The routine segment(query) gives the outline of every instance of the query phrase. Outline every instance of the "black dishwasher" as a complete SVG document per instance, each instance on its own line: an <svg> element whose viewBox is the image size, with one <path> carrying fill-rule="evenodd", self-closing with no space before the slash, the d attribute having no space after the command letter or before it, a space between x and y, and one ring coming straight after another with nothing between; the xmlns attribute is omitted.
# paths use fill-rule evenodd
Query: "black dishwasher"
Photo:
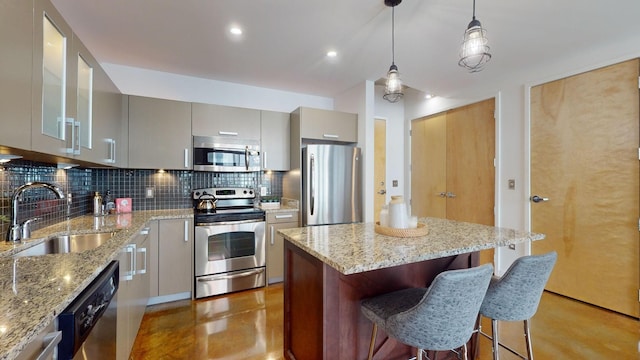
<svg viewBox="0 0 640 360"><path fill-rule="evenodd" d="M116 296L119 283L119 261L112 261L102 272L58 317L58 330L62 331L62 340L58 346L58 360L95 358L95 354L104 359L115 358L116 321L115 314L115 301L109 306ZM90 341L93 332L97 341Z"/></svg>

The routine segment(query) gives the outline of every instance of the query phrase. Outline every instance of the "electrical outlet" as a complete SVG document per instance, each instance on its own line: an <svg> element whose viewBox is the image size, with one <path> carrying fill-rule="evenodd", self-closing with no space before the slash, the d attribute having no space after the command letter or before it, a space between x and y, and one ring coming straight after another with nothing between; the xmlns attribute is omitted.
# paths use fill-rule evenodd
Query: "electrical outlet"
<svg viewBox="0 0 640 360"><path fill-rule="evenodd" d="M154 187L147 187L145 193L145 197L148 198L154 198L154 191L155 193Z"/></svg>
<svg viewBox="0 0 640 360"><path fill-rule="evenodd" d="M508 182L508 189L511 190L515 190L515 179L509 179Z"/></svg>

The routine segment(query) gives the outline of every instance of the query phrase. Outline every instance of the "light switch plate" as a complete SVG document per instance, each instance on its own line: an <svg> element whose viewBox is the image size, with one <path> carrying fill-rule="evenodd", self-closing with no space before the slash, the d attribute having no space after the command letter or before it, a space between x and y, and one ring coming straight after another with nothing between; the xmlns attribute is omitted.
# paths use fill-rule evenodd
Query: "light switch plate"
<svg viewBox="0 0 640 360"><path fill-rule="evenodd" d="M398 180L392 180L392 187L398 187Z"/></svg>

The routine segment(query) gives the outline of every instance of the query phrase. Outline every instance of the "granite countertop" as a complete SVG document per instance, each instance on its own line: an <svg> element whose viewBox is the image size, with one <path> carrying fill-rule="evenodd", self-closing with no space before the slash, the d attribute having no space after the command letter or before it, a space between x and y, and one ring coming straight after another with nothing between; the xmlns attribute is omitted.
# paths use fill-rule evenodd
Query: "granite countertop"
<svg viewBox="0 0 640 360"><path fill-rule="evenodd" d="M116 259L123 246L142 230L150 220L165 219L188 218L193 216L193 209L142 211L125 214L117 214L100 217L84 216L71 219L33 232L30 240L14 245L3 241L0 245L0 359L14 359L25 346L69 305L112 260ZM97 248L79 253L57 254L27 257L12 257L15 252L37 244L52 236L71 233L94 233L96 232L117 232L112 238Z"/></svg>
<svg viewBox="0 0 640 360"><path fill-rule="evenodd" d="M341 273L346 275L438 258L531 241L544 239L546 235L483 225L433 218L420 218L419 222L428 226L428 235L409 238L391 237L376 233L373 223L314 226L278 230L286 239L316 258L332 267Z"/></svg>
<svg viewBox="0 0 640 360"><path fill-rule="evenodd" d="M266 213L291 212L289 211L299 211L299 203L296 199L281 198L280 205L278 208L269 208L260 206L261 209L265 210Z"/></svg>

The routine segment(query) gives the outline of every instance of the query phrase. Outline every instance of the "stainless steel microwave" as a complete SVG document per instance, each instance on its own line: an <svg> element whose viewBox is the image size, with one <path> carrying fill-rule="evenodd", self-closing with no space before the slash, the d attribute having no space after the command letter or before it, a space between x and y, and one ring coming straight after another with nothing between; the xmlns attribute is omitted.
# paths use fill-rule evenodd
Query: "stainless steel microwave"
<svg viewBox="0 0 640 360"><path fill-rule="evenodd" d="M197 171L241 172L246 172L261 171L261 166L260 145L258 140L240 139L214 136L210 137L200 136L193 136L193 169Z"/></svg>

